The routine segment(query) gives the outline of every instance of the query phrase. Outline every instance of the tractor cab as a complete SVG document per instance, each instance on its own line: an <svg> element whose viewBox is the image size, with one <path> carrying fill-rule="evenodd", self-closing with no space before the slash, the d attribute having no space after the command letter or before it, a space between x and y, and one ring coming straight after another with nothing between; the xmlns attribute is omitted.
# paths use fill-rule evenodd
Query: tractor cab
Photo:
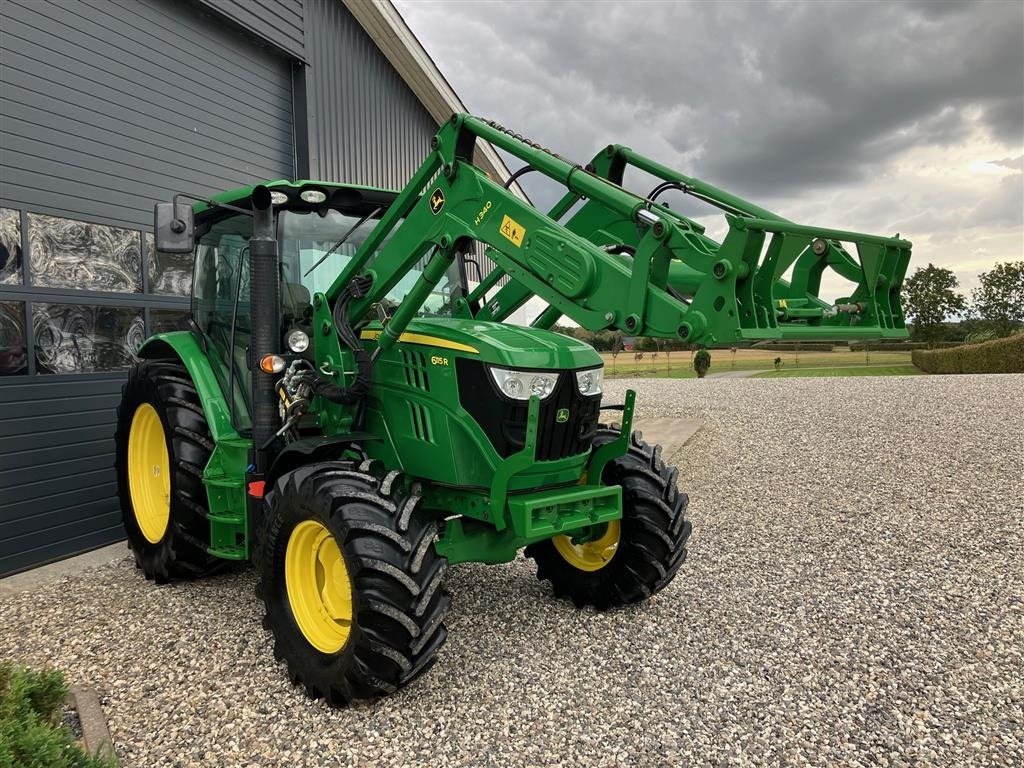
<svg viewBox="0 0 1024 768"><path fill-rule="evenodd" d="M314 359L310 339L313 333L313 295L326 292L335 278L348 264L394 198L393 192L371 188L303 181L293 182L267 182L273 203L279 258L279 300L276 307L281 351ZM231 190L194 206L191 227L195 245L190 328L209 352L215 375L229 403L232 424L243 433L251 429L252 391L249 360L252 325L250 239L253 233L252 187ZM421 316L442 316L449 314L454 300L465 293L464 268L455 263L421 309ZM420 273L412 269L381 301L384 310L398 306Z"/></svg>

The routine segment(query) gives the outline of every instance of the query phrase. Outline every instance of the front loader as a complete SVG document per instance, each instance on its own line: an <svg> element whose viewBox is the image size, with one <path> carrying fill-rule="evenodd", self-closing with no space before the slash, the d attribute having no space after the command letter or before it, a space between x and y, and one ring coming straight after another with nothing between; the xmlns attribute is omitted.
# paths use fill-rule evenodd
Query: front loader
<svg viewBox="0 0 1024 768"><path fill-rule="evenodd" d="M682 565L691 528L675 470L631 428L635 397L629 390L621 403L603 403L603 359L587 344L549 330L562 317L585 328L659 337L701 346L740 345L762 340L898 338L906 335L898 294L911 252L907 241L799 225L614 145L583 168L491 122L457 114L434 137L428 157L404 189L397 192L321 181L274 181L189 204L176 201L155 207L157 250L196 255L189 329L154 336L144 344L122 393L116 438L119 491L128 541L145 576L161 582L200 577L231 561L254 561L268 629L293 681L334 706L398 689L431 666L444 640L450 597L442 584L450 564L510 562L523 548L557 596L601 610L638 602L666 587ZM472 165L475 141L486 140L565 187L565 197L545 214ZM723 209L729 230L721 244L657 198L671 188ZM819 298L822 277L831 270L854 284L849 295L831 303ZM535 296L548 305L527 328L507 323L508 318ZM625 189L623 175L632 167L658 180L646 196ZM479 267L481 249L495 266L485 275Z"/></svg>

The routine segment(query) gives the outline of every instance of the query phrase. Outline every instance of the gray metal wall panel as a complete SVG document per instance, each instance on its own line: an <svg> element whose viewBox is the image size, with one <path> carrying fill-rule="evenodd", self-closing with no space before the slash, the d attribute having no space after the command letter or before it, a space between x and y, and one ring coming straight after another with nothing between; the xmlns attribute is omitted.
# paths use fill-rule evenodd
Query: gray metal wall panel
<svg viewBox="0 0 1024 768"><path fill-rule="evenodd" d="M0 575L90 549L122 538L112 462L115 409L124 377L124 373L98 376L18 377L0 379L0 563Z"/></svg>
<svg viewBox="0 0 1024 768"><path fill-rule="evenodd" d="M365 31L339 0L305 0L306 48L305 92L307 101L310 178L332 181L357 183L399 190L404 187L430 151L429 142L438 129L437 123ZM477 257L484 275L495 266L479 247ZM474 270L469 276L474 281L476 277Z"/></svg>
<svg viewBox="0 0 1024 768"><path fill-rule="evenodd" d="M268 178L293 177L292 60L193 4L171 0L3 0L0 4L0 206L140 230L151 227L153 203L181 191L206 194ZM122 538L113 467L114 412L125 373L15 376L0 378L0 575L73 554ZM79 301L138 307L181 306L182 299L126 293L101 296L73 290L0 285L0 300L75 303ZM285 18L273 23L302 35L301 4L263 2L284 7Z"/></svg>
<svg viewBox="0 0 1024 768"><path fill-rule="evenodd" d="M312 177L330 181L349 182L401 189L429 153L429 141L438 127L430 115L366 33L339 0L306 0L306 88L310 126L310 172Z"/></svg>
<svg viewBox="0 0 1024 768"><path fill-rule="evenodd" d="M151 225L153 203L181 191L206 194L268 178L292 177L294 167L290 61L255 42L213 23L194 6L162 0L5 0L0 9L3 37L0 54L0 199L5 205L122 226L145 227Z"/></svg>
<svg viewBox="0 0 1024 768"><path fill-rule="evenodd" d="M293 55L300 58L304 57L304 43L303 20L304 4L303 0L199 0L199 2L213 9L253 33Z"/></svg>

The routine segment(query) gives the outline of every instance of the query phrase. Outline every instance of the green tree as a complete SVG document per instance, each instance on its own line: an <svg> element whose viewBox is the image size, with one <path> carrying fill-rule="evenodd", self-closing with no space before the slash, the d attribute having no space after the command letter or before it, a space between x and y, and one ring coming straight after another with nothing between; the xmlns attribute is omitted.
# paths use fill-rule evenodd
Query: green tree
<svg viewBox="0 0 1024 768"><path fill-rule="evenodd" d="M699 378L704 378L711 365L711 355L706 349L702 348L696 352L693 361L693 367Z"/></svg>
<svg viewBox="0 0 1024 768"><path fill-rule="evenodd" d="M643 352L652 352L658 350L654 339L650 337L638 337L634 345L635 350Z"/></svg>
<svg viewBox="0 0 1024 768"><path fill-rule="evenodd" d="M903 301L906 314L912 318L912 331L915 338L922 339L931 343L940 339L945 332L944 322L948 316L965 312L967 308L966 298L955 290L959 283L952 271L929 263L926 267L917 269L912 276L906 279L903 288Z"/></svg>
<svg viewBox="0 0 1024 768"><path fill-rule="evenodd" d="M972 310L998 337L1008 336L1024 324L1024 260L1015 262L996 263L993 270L979 274L980 286L972 291Z"/></svg>

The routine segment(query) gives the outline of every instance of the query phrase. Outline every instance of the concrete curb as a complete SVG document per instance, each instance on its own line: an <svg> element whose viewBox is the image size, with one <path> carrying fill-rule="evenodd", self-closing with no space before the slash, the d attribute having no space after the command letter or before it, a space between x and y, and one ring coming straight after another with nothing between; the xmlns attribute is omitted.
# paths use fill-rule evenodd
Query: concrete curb
<svg viewBox="0 0 1024 768"><path fill-rule="evenodd" d="M66 701L77 711L82 730L82 740L84 748L87 754L112 760L118 765L116 753L108 729L106 717L102 709L98 696L91 689L79 687L70 687Z"/></svg>
<svg viewBox="0 0 1024 768"><path fill-rule="evenodd" d="M641 418L634 421L633 426L634 431L641 431L646 442L660 444L662 448L662 455L667 462L672 463L683 448L703 428L703 422L696 420L690 420L667 417L660 418Z"/></svg>

